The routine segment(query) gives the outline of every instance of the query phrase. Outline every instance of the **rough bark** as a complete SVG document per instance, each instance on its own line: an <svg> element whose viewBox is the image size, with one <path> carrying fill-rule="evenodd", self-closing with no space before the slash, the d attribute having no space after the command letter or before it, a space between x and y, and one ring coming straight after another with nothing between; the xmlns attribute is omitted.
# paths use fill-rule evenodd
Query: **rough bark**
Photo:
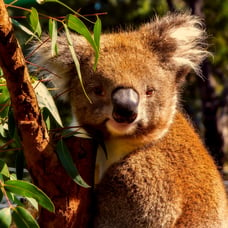
<svg viewBox="0 0 228 228"><path fill-rule="evenodd" d="M88 226L90 202L91 196L91 189L84 189L75 184L68 176L59 162L55 152L42 117L33 88L31 84L29 75L21 49L14 35L14 31L4 4L3 0L0 0L0 65L3 70L7 83L11 98L11 102L14 114L15 121L19 130L21 141L23 148L27 166L35 184L43 190L54 202L56 209L56 213L51 213L42 209L39 219L39 224L44 228L59 227L69 228L72 227L82 227L84 228ZM89 184L92 185L93 179L94 163L95 159L94 146L92 140L76 139L69 139L71 147L71 151L82 175Z"/></svg>

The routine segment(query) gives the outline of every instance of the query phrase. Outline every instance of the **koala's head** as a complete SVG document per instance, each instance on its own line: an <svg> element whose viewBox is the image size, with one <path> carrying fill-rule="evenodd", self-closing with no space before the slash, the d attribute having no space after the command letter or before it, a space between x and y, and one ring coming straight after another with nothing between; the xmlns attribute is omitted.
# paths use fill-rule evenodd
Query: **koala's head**
<svg viewBox="0 0 228 228"><path fill-rule="evenodd" d="M80 124L88 130L103 132L104 137L114 136L117 137L139 137L148 133L155 139L164 135L172 121L175 113L179 88L181 83L186 75L191 69L200 74L199 65L208 54L205 43L205 33L198 18L187 14L171 15L153 21L140 27L138 30L101 35L100 55L96 71L93 70L94 58L94 54L92 49L85 39L77 35L73 35L73 40L78 57L80 61L81 71L86 92L92 101L92 105L88 100L84 94L78 79L72 58L66 40L63 36L59 37L59 55L55 57L50 57L50 42L46 42L39 50L35 58L36 62L59 76L52 75L51 78L56 87L62 91L67 90L69 94L65 95L71 104L73 113L77 118ZM47 72L41 72L41 74L47 74Z"/></svg>

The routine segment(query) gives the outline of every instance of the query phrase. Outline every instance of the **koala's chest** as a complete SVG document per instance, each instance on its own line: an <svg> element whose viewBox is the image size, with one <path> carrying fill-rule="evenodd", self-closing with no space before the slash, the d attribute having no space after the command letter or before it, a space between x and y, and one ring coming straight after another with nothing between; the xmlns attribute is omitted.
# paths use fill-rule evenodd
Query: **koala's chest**
<svg viewBox="0 0 228 228"><path fill-rule="evenodd" d="M95 178L95 182L96 184L99 183L104 174L110 166L114 163L118 161L131 152L136 149L134 145L129 143L124 140L117 139L111 140L105 142L105 144L107 152L107 159L104 152L102 148L100 146L98 149L96 161Z"/></svg>

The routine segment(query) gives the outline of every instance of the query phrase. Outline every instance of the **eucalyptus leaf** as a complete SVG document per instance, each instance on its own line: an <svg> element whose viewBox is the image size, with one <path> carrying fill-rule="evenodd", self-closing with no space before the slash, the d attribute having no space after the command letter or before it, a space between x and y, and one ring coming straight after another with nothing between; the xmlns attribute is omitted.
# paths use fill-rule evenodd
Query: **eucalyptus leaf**
<svg viewBox="0 0 228 228"><path fill-rule="evenodd" d="M0 136L4 138L5 136L6 138L6 134L3 124L0 124Z"/></svg>
<svg viewBox="0 0 228 228"><path fill-rule="evenodd" d="M18 206L14 208L12 214L13 219L18 228L39 228L39 226L37 222L30 213L29 211L22 207Z"/></svg>
<svg viewBox="0 0 228 228"><path fill-rule="evenodd" d="M44 84L38 81L37 80L34 84L33 82L33 87L35 88L35 92L38 100L39 106L42 110L42 108L47 108L50 112L53 117L59 125L61 127L63 127L63 125L57 108L52 96L48 90L46 86L44 86Z"/></svg>
<svg viewBox="0 0 228 228"><path fill-rule="evenodd" d="M10 97L8 89L6 85L6 83L4 79L3 81L0 77L0 85L1 83L0 88L0 117L4 118L7 117L10 105Z"/></svg>
<svg viewBox="0 0 228 228"><path fill-rule="evenodd" d="M36 35L37 34L40 38L40 36L42 32L42 31L39 19L39 15L37 11L33 6L31 9L31 11L27 18L28 18L30 25Z"/></svg>
<svg viewBox="0 0 228 228"><path fill-rule="evenodd" d="M16 20L12 18L11 19L12 24L16 26L22 30L22 31L31 36L34 37L40 41L41 41L39 37L33 32L29 29L20 23Z"/></svg>
<svg viewBox="0 0 228 228"><path fill-rule="evenodd" d="M35 199L28 197L26 197L26 201L27 199L29 203L38 211L39 210L39 206L37 201Z"/></svg>
<svg viewBox="0 0 228 228"><path fill-rule="evenodd" d="M49 108L44 107L42 110L42 115L46 125L47 129L50 130L51 129L51 125L50 112L48 109Z"/></svg>
<svg viewBox="0 0 228 228"><path fill-rule="evenodd" d="M4 75L2 68L0 68L0 77Z"/></svg>
<svg viewBox="0 0 228 228"><path fill-rule="evenodd" d="M95 60L94 69L95 69L97 64L99 53L99 43L96 42L99 42L100 36L99 30L101 30L101 23L99 19L95 24L94 29L94 30L96 33L94 39L90 32L84 23L77 17L71 14L68 14L66 18L66 23L68 27L81 35L88 41L94 50L95 54Z"/></svg>
<svg viewBox="0 0 228 228"><path fill-rule="evenodd" d="M13 194L11 194L12 200L11 198L11 203L12 201L14 205L15 203L15 205L24 207L24 205L21 199L23 197L19 197Z"/></svg>
<svg viewBox="0 0 228 228"><path fill-rule="evenodd" d="M5 208L4 208L0 210L0 227L2 228L6 228L10 227L10 226L12 219L11 212L9 207Z"/></svg>
<svg viewBox="0 0 228 228"><path fill-rule="evenodd" d="M48 210L52 212L54 212L54 205L47 195L41 190L37 187L31 183L25 181L19 180L9 180L5 182L5 186L4 186L6 190L18 195L25 197L28 197L33 198L43 207Z"/></svg>
<svg viewBox="0 0 228 228"><path fill-rule="evenodd" d="M72 56L76 69L80 83L84 93L90 103L92 103L92 102L88 95L87 94L85 89L84 86L81 73L79 60L78 59L73 46L71 37L68 29L66 25L64 23L64 26L65 30L68 43L68 46Z"/></svg>
<svg viewBox="0 0 228 228"><path fill-rule="evenodd" d="M57 43L57 24L56 20L50 19L49 20L49 34L51 38L51 52L52 56L54 56L58 54Z"/></svg>
<svg viewBox="0 0 228 228"><path fill-rule="evenodd" d="M9 170L7 164L2 160L0 160L0 173L6 177L8 177L9 179L10 175Z"/></svg>
<svg viewBox="0 0 228 228"><path fill-rule="evenodd" d="M84 23L77 17L71 14L68 14L66 18L66 23L69 28L75 31L86 38L86 39L90 44L93 48L95 51L97 48L95 41L94 41L92 36L90 32Z"/></svg>
<svg viewBox="0 0 228 228"><path fill-rule="evenodd" d="M96 24L95 22L93 33L94 31L94 40L97 48L95 52L95 56L96 54L95 58L94 71L96 68L99 56L100 42L100 37L102 28L101 19L100 21L99 17L97 17Z"/></svg>
<svg viewBox="0 0 228 228"><path fill-rule="evenodd" d="M98 16L95 24L94 27L94 40L99 51L100 45L100 38L102 26L101 21L99 18Z"/></svg>
<svg viewBox="0 0 228 228"><path fill-rule="evenodd" d="M75 182L79 185L85 188L89 188L90 186L83 180L78 171L68 150L68 149L63 140L62 139L58 141L57 146L57 153L62 164L68 174L73 180Z"/></svg>

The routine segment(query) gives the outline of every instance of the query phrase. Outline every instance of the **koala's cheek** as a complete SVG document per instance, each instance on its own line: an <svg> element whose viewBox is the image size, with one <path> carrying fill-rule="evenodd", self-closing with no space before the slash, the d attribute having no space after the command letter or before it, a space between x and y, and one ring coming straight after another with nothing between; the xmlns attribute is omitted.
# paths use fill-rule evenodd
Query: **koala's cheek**
<svg viewBox="0 0 228 228"><path fill-rule="evenodd" d="M101 101L99 105L95 103L85 110L80 114L81 116L82 121L84 124L92 126L96 128L97 127L103 126L108 119L110 119L111 113L111 108L107 105L102 105L102 103Z"/></svg>
<svg viewBox="0 0 228 228"><path fill-rule="evenodd" d="M148 105L146 99L141 99L141 102L139 103L138 114L138 121L140 121L140 125L145 128L147 128L150 122L153 115L154 115L153 112L154 108L152 107L154 106L150 107L152 105Z"/></svg>

